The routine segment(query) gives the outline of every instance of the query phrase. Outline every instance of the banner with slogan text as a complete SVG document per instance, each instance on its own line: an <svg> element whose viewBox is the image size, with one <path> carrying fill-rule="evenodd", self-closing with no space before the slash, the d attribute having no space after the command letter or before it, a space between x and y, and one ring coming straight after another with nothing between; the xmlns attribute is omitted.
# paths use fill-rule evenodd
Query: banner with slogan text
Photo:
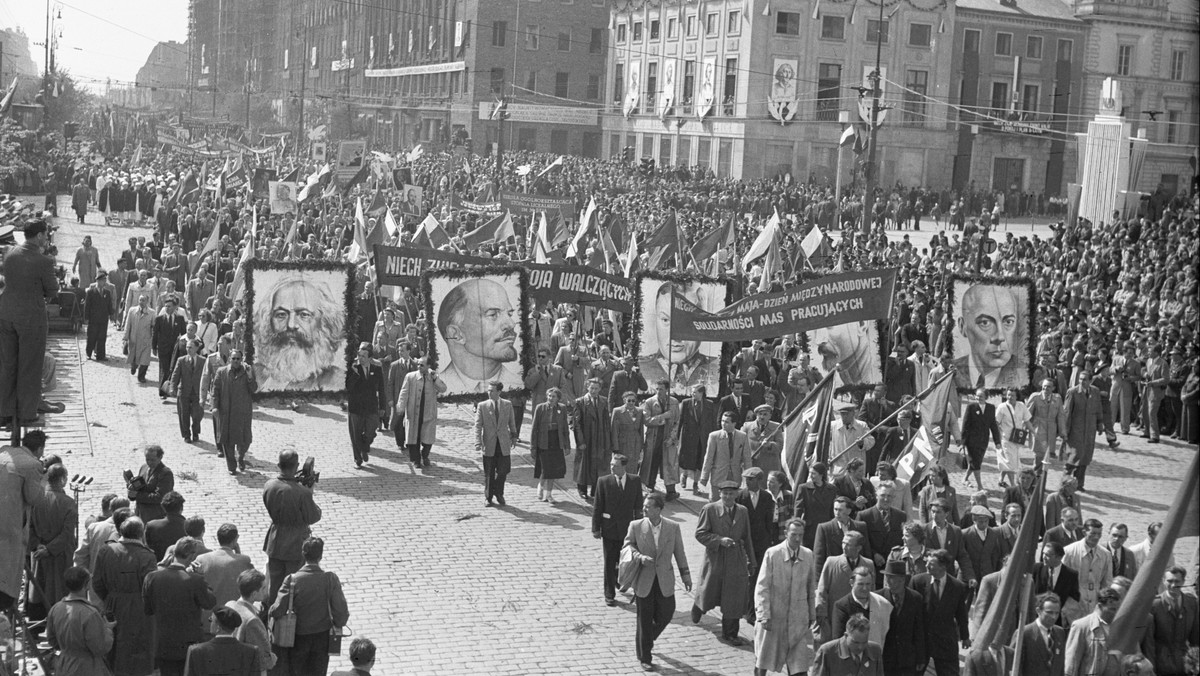
<svg viewBox="0 0 1200 676"><path fill-rule="evenodd" d="M590 305L622 312L632 312L632 291L626 278L584 266L524 264L529 272L529 293L536 301ZM428 249L377 245L375 249L375 261L378 284L382 286L419 286L421 274L427 270L454 268L472 265L482 266L495 265L495 260L451 252Z"/></svg>
<svg viewBox="0 0 1200 676"><path fill-rule="evenodd" d="M676 292L671 313L671 340L690 340L732 342L777 336L858 321L886 319L890 316L897 273L895 268L828 275L780 292L745 297L715 313L706 312Z"/></svg>
<svg viewBox="0 0 1200 676"><path fill-rule="evenodd" d="M503 208L501 202L480 202L463 199L455 193L451 193L450 198L450 207L452 208L479 214L495 214L503 212Z"/></svg>
<svg viewBox="0 0 1200 676"><path fill-rule="evenodd" d="M503 209L513 213L526 214L544 211L549 212L559 212L564 219L570 219L574 217L574 199L569 197L560 197L521 193L510 191L501 191L501 204Z"/></svg>

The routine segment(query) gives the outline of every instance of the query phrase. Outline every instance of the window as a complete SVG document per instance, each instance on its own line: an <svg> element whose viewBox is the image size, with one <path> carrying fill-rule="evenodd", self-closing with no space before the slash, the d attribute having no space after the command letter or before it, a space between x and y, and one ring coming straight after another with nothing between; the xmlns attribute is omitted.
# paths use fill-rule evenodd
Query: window
<svg viewBox="0 0 1200 676"><path fill-rule="evenodd" d="M1185 79L1187 58L1188 54L1186 50L1172 50L1170 72L1170 80L1181 81Z"/></svg>
<svg viewBox="0 0 1200 676"><path fill-rule="evenodd" d="M1027 36L1026 57L1030 59L1042 59L1043 43L1043 38L1039 36Z"/></svg>
<svg viewBox="0 0 1200 676"><path fill-rule="evenodd" d="M617 44L624 44L626 41L626 25L623 23L617 26L616 40Z"/></svg>
<svg viewBox="0 0 1200 676"><path fill-rule="evenodd" d="M632 40L634 42L638 42L642 41L643 35L643 23L639 21L633 23Z"/></svg>
<svg viewBox="0 0 1200 676"><path fill-rule="evenodd" d="M1067 39L1059 39L1057 42L1057 60L1062 61L1071 61L1073 58L1073 40Z"/></svg>
<svg viewBox="0 0 1200 676"><path fill-rule="evenodd" d="M817 107L817 119L824 121L833 121L837 120L840 103L841 72L843 67L839 64L821 63L818 70Z"/></svg>
<svg viewBox="0 0 1200 676"><path fill-rule="evenodd" d="M657 105L658 69L658 63L652 61L647 64L647 73L645 83L645 91L643 97L643 107L647 113L653 114Z"/></svg>
<svg viewBox="0 0 1200 676"><path fill-rule="evenodd" d="M598 54L602 52L603 46L603 29L599 28L592 28L589 44L589 54Z"/></svg>
<svg viewBox="0 0 1200 676"><path fill-rule="evenodd" d="M570 51L571 45L571 34L569 30L565 31L560 31L557 36L557 50L565 52Z"/></svg>
<svg viewBox="0 0 1200 676"><path fill-rule="evenodd" d="M708 13L705 22L705 35L719 35L719 14L715 13Z"/></svg>
<svg viewBox="0 0 1200 676"><path fill-rule="evenodd" d="M680 136L678 140L677 157L676 164L683 166L691 166L691 161L690 153L691 149L691 137L685 136Z"/></svg>
<svg viewBox="0 0 1200 676"><path fill-rule="evenodd" d="M589 77L586 94L586 98L589 100L597 100L601 97L599 93L600 87L600 76L597 74L591 74Z"/></svg>
<svg viewBox="0 0 1200 676"><path fill-rule="evenodd" d="M526 26L525 45L526 50L539 50L540 30L540 25L532 24Z"/></svg>
<svg viewBox="0 0 1200 676"><path fill-rule="evenodd" d="M1118 46L1116 71L1118 75L1125 76L1129 76L1132 70L1133 52L1134 48L1133 45L1126 44Z"/></svg>
<svg viewBox="0 0 1200 676"><path fill-rule="evenodd" d="M613 159L619 158L622 154L621 138L619 134L610 134L610 140L609 157Z"/></svg>
<svg viewBox="0 0 1200 676"><path fill-rule="evenodd" d="M697 16L691 15L686 18L686 29L685 33L687 37L692 37L696 36L697 24Z"/></svg>
<svg viewBox="0 0 1200 676"><path fill-rule="evenodd" d="M501 93L504 87L505 73L505 68L492 68L490 71L490 88L493 93Z"/></svg>
<svg viewBox="0 0 1200 676"><path fill-rule="evenodd" d="M615 63L614 81L614 85L612 93L612 100L618 104L623 101L625 88L624 77L624 63Z"/></svg>
<svg viewBox="0 0 1200 676"><path fill-rule="evenodd" d="M671 159L671 150L672 140L670 135L665 134L658 139L658 144L659 148L657 160L657 167L661 170L667 170L672 166Z"/></svg>
<svg viewBox="0 0 1200 676"><path fill-rule="evenodd" d="M978 53L981 39L981 31L974 29L966 29L964 33L963 51L967 54Z"/></svg>
<svg viewBox="0 0 1200 676"><path fill-rule="evenodd" d="M800 24L800 14L795 12L778 11L776 15L776 34L795 36L799 36Z"/></svg>
<svg viewBox="0 0 1200 676"><path fill-rule="evenodd" d="M506 39L508 30L506 21L497 21L492 23L492 45L495 47L502 47L506 46Z"/></svg>
<svg viewBox="0 0 1200 676"><path fill-rule="evenodd" d="M537 76L538 74L536 70L528 71L525 83L525 88L530 92L536 92L538 80Z"/></svg>
<svg viewBox="0 0 1200 676"><path fill-rule="evenodd" d="M1180 121L1182 116L1182 112L1177 110L1169 110L1167 113L1166 143L1177 143L1180 139Z"/></svg>
<svg viewBox="0 0 1200 676"><path fill-rule="evenodd" d="M711 165L711 139L707 137L699 137L697 145L698 155L696 165L702 169L708 169Z"/></svg>
<svg viewBox="0 0 1200 676"><path fill-rule="evenodd" d="M845 38L845 18L841 16L831 15L822 15L821 34L821 38L825 39L842 40Z"/></svg>
<svg viewBox="0 0 1200 676"><path fill-rule="evenodd" d="M914 23L909 26L908 46L917 47L929 47L931 44L932 28L931 24Z"/></svg>
<svg viewBox="0 0 1200 676"><path fill-rule="evenodd" d="M889 38L889 21L885 20L881 22L877 20L868 20L867 25L867 42L873 44L880 42L883 44L888 44Z"/></svg>
<svg viewBox="0 0 1200 676"><path fill-rule="evenodd" d="M677 17L669 17L667 21L667 39L677 39L679 34L679 23Z"/></svg>
<svg viewBox="0 0 1200 676"><path fill-rule="evenodd" d="M556 72L555 79L555 96L561 98L567 98L569 94L569 89L568 85L569 79L569 72Z"/></svg>
<svg viewBox="0 0 1200 676"><path fill-rule="evenodd" d="M1000 56L1012 56L1012 50L1013 34L1005 32L997 32L995 38L995 55Z"/></svg>
<svg viewBox="0 0 1200 676"><path fill-rule="evenodd" d="M991 106L993 113L1001 116L1007 112L1009 108L1009 82L993 82L992 86L991 101Z"/></svg>
<svg viewBox="0 0 1200 676"><path fill-rule="evenodd" d="M720 139L718 146L718 164L717 171L719 177L726 178L731 177L732 149L733 144L732 140L726 139Z"/></svg>
<svg viewBox="0 0 1200 676"><path fill-rule="evenodd" d="M568 132L565 130L552 130L550 134L550 152L556 154L566 154L568 151Z"/></svg>
<svg viewBox="0 0 1200 676"><path fill-rule="evenodd" d="M1031 116L1037 113L1039 105L1040 95L1040 86L1036 84L1027 84L1023 86L1022 92L1021 111Z"/></svg>
<svg viewBox="0 0 1200 676"><path fill-rule="evenodd" d="M741 24L741 12L738 10L732 10L728 12L727 27L727 35L735 35L740 34Z"/></svg>
<svg viewBox="0 0 1200 676"><path fill-rule="evenodd" d="M682 100L684 114L692 114L691 106L694 99L695 91L696 62L692 60L684 61Z"/></svg>
<svg viewBox="0 0 1200 676"><path fill-rule="evenodd" d="M732 117L735 113L735 106L737 94L737 78L738 62L736 58L727 58L725 62L724 89L724 97L723 101L724 105L724 115Z"/></svg>
<svg viewBox="0 0 1200 676"><path fill-rule="evenodd" d="M909 123L924 124L926 115L926 97L928 86L928 70L908 70L906 76L906 86L907 90L904 94L903 121Z"/></svg>

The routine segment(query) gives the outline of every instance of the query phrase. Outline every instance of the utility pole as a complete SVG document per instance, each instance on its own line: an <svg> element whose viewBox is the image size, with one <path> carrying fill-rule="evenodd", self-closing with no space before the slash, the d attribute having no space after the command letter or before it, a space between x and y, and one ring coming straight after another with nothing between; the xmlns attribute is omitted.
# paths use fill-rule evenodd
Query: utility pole
<svg viewBox="0 0 1200 676"><path fill-rule="evenodd" d="M872 98L870 118L868 161L865 171L866 175L866 183L863 201L862 230L864 234L869 234L871 230L878 173L877 160L877 138L880 108L882 39L884 28L884 1L879 0L879 8L876 44L876 58L874 70L869 77L872 84Z"/></svg>
<svg viewBox="0 0 1200 676"><path fill-rule="evenodd" d="M221 41L223 29L222 24L223 16L223 0L218 0L217 7L217 48L213 60L212 103L212 117L216 119L217 97L217 90L219 79L219 66L222 53Z"/></svg>
<svg viewBox="0 0 1200 676"><path fill-rule="evenodd" d="M303 50L299 63L301 67L299 110L299 130L296 139L296 153L298 161L301 156L302 143L307 139L305 124L305 113L306 79L309 66L309 54L308 31L307 24L303 29Z"/></svg>
<svg viewBox="0 0 1200 676"><path fill-rule="evenodd" d="M250 114L251 74L251 66L253 49L253 45L247 45L247 57L246 62L244 83L245 103L245 132L247 136L250 132Z"/></svg>

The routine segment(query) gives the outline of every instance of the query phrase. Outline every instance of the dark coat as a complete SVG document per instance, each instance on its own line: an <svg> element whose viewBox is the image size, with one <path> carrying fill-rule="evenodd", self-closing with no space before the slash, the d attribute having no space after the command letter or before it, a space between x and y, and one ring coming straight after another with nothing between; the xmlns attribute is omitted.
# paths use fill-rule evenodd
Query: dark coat
<svg viewBox="0 0 1200 676"><path fill-rule="evenodd" d="M85 293L85 300L84 313L88 324L97 324L102 325L111 319L114 314L115 301L112 288L108 285L100 286L93 285L88 287Z"/></svg>
<svg viewBox="0 0 1200 676"><path fill-rule="evenodd" d="M1060 626L1052 626L1050 633L1053 650L1047 646L1036 621L1028 624L1018 630L1013 637L1014 648L1017 640L1021 640L1021 660L1018 673L1024 676L1063 676L1065 669L1065 655L1066 631Z"/></svg>
<svg viewBox="0 0 1200 676"><path fill-rule="evenodd" d="M160 360L167 360L171 359L175 345L179 337L186 335L187 322L181 313L177 311L172 315L159 315L155 317L153 324L153 333L152 344L159 353Z"/></svg>
<svg viewBox="0 0 1200 676"><path fill-rule="evenodd" d="M972 453L978 452L981 456L986 449L989 435L997 446L1001 443L999 428L996 421L994 404L986 404L982 408L976 403L969 403L966 408L961 425L963 445Z"/></svg>
<svg viewBox="0 0 1200 676"><path fill-rule="evenodd" d="M181 538L186 536L185 528L186 520L181 514L167 514L165 517L151 521L145 525L145 533L146 543L154 553L157 559L161 561L169 547L173 545Z"/></svg>
<svg viewBox="0 0 1200 676"><path fill-rule="evenodd" d="M823 569L825 560L831 557L844 554L842 547L843 531L833 518L819 525L816 530L813 549L817 564L815 568L819 570ZM871 559L874 553L870 546L870 542L867 536L867 526L865 522L851 519L851 530L864 534L862 556Z"/></svg>
<svg viewBox="0 0 1200 676"><path fill-rule="evenodd" d="M255 647L241 642L232 636L217 636L204 643L193 645L188 648L184 674L188 676L252 676L257 673L255 670L258 652Z"/></svg>
<svg viewBox="0 0 1200 676"><path fill-rule="evenodd" d="M895 508L889 508L889 517L888 528L884 528L883 510L878 506L859 512L858 518L867 526L865 534L869 543L869 548L872 553L886 557L893 547L903 545L903 525L907 517L905 513ZM883 571L879 571L880 577Z"/></svg>
<svg viewBox="0 0 1200 676"><path fill-rule="evenodd" d="M1161 595L1152 602L1149 621L1142 642L1142 652L1154 663L1157 674L1172 675L1188 673L1185 666L1189 645L1194 646L1200 643L1200 621L1198 621L1198 606L1196 597L1182 594L1177 611L1173 613Z"/></svg>
<svg viewBox="0 0 1200 676"><path fill-rule="evenodd" d="M929 658L957 660L959 641L969 639L968 610L967 604L968 592L966 584L949 575L944 578L945 583L940 598L934 598L933 579L929 572L914 576L910 587L921 597L925 610L927 651Z"/></svg>
<svg viewBox="0 0 1200 676"><path fill-rule="evenodd" d="M170 566L155 571L146 576L143 586L144 611L147 616L153 616L157 632L156 658L171 660L186 660L188 646L201 642L203 635L200 611L214 608L216 598L202 576L188 571L174 562Z"/></svg>
<svg viewBox="0 0 1200 676"><path fill-rule="evenodd" d="M58 299L59 283L54 271L55 261L31 245L23 243L9 250L0 264L0 272L6 280L4 291L0 296L0 318L22 325L46 325L46 302Z"/></svg>
<svg viewBox="0 0 1200 676"><path fill-rule="evenodd" d="M694 471L701 471L709 435L719 428L719 417L717 405L705 398L698 406L691 396L681 401L681 408L679 429L679 469Z"/></svg>
<svg viewBox="0 0 1200 676"><path fill-rule="evenodd" d="M851 502L851 514L852 518L857 517L859 510L855 501L861 496L866 498L866 507L872 507L876 502L876 495L874 485L868 480L864 479L856 490L849 476L843 475L836 478L833 482L834 487L837 491L837 495L849 498Z"/></svg>
<svg viewBox="0 0 1200 676"><path fill-rule="evenodd" d="M951 523L947 522L946 542L937 543L937 534L934 522L926 523L925 530L926 539L925 546L930 549L942 548L947 550L956 561L958 568L957 574L958 578L966 582L974 578L974 571L963 542L963 532L959 527Z"/></svg>
<svg viewBox="0 0 1200 676"><path fill-rule="evenodd" d="M288 561L302 561L301 545L311 532L310 526L321 520L322 509L314 503L312 489L300 484L297 480L280 476L269 480L264 487L263 501L272 522L264 542L264 550L270 558Z"/></svg>
<svg viewBox="0 0 1200 676"><path fill-rule="evenodd" d="M795 492L795 516L802 518L805 522L804 546L815 551L816 534L820 525L833 518L833 508L837 493L835 488L828 481L817 487L810 480L797 488ZM818 570L823 564L823 559L818 565Z"/></svg>
<svg viewBox="0 0 1200 676"><path fill-rule="evenodd" d="M623 540L628 532L629 525L633 520L642 518L643 491L640 477L628 472L625 475L625 483L623 491L615 475L608 474L599 478L596 485L596 493L592 517L592 531L600 533L602 537L615 540Z"/></svg>
<svg viewBox="0 0 1200 676"><path fill-rule="evenodd" d="M963 541L973 572L973 579L980 580L987 575L1000 570L1003 557L1009 552L1006 540L1002 537L998 528L988 528L986 539L981 539L975 527L963 531Z"/></svg>
<svg viewBox="0 0 1200 676"><path fill-rule="evenodd" d="M631 391L637 393L643 393L647 391L648 387L647 381L640 371L634 372L623 370L618 370L612 373L607 393L609 402L621 402L624 392Z"/></svg>
<svg viewBox="0 0 1200 676"><path fill-rule="evenodd" d="M872 450L876 453L879 461L895 462L908 446L916 432L915 428L910 427L906 430L897 425L883 428L880 432L879 441ZM868 469L873 472L875 465L869 465Z"/></svg>
<svg viewBox="0 0 1200 676"><path fill-rule="evenodd" d="M775 509L774 499L767 490L763 489L759 491L757 508L753 506L749 490L742 489L737 499L737 503L745 507L749 515L750 535L756 557L760 562L767 549L775 544L775 539L777 527L773 520Z"/></svg>
<svg viewBox="0 0 1200 676"><path fill-rule="evenodd" d="M1048 530L1043 537L1043 544L1047 542L1056 542L1061 545L1064 549L1069 545L1082 539L1084 534L1081 528L1072 533L1067 531L1063 525L1060 524Z"/></svg>
<svg viewBox="0 0 1200 676"><path fill-rule="evenodd" d="M925 664L927 658L925 617L922 597L910 588L905 588L904 593L904 601L899 608L889 588L878 592L892 604L889 628L883 647L883 660L885 673L913 673L917 665Z"/></svg>
<svg viewBox="0 0 1200 676"><path fill-rule="evenodd" d="M1044 563L1036 562L1031 571L1034 586L1030 601L1030 616L1033 616L1033 610L1037 596L1048 591L1052 591L1059 596L1061 602L1065 604L1068 598L1080 601L1079 577L1077 571L1065 565L1061 565L1058 577L1053 588L1049 587L1049 573ZM1066 628L1067 623L1066 618L1060 615L1058 625Z"/></svg>
<svg viewBox="0 0 1200 676"><path fill-rule="evenodd" d="M734 423L736 428L740 429L746 420L749 413L752 409L750 397L749 393L742 393L740 401L740 407L735 400L735 396L731 394L721 398L719 406L718 422L725 412L730 410L734 415Z"/></svg>
<svg viewBox="0 0 1200 676"><path fill-rule="evenodd" d="M364 377L358 364L356 363L347 370L346 381L347 398L348 402L347 409L349 413L360 415L378 415L380 411L388 410L387 398L384 389L384 381L382 367L372 364L368 370L368 374Z"/></svg>

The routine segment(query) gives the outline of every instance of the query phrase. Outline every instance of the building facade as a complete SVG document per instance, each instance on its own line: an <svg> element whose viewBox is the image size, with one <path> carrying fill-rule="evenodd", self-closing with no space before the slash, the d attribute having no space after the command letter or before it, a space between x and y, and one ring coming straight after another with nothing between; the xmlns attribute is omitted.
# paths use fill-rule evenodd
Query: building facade
<svg viewBox="0 0 1200 676"><path fill-rule="evenodd" d="M1080 90L1085 26L1061 0L959 0L953 47L953 80L958 86L951 99L958 120L953 168L953 187L1056 197L1066 195L1066 184L1074 179L1077 160L1074 134L1087 128L1081 116L1084 98Z"/></svg>
<svg viewBox="0 0 1200 676"><path fill-rule="evenodd" d="M136 103L125 104L140 107L177 107L185 104L188 87L188 45L174 41L158 43L149 54L145 63L138 71L134 96Z"/></svg>

